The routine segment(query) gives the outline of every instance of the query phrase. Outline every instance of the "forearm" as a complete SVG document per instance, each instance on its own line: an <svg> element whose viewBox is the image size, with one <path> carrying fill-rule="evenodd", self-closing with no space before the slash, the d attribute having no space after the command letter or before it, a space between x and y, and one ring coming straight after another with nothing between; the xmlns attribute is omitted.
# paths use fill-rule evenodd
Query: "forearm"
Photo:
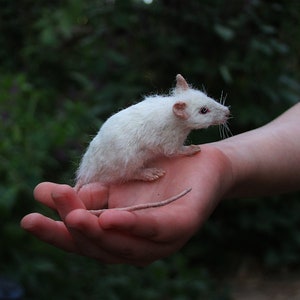
<svg viewBox="0 0 300 300"><path fill-rule="evenodd" d="M230 159L232 167L231 173L233 185L226 196L230 197L268 195L272 194L298 190L300 189L300 131L299 127L300 123L300 102L276 119L262 127L213 144L217 147Z"/></svg>

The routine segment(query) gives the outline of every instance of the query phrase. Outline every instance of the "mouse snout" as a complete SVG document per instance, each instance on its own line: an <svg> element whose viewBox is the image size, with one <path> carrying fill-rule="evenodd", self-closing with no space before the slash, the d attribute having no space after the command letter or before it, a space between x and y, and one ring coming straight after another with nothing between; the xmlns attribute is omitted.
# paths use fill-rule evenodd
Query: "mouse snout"
<svg viewBox="0 0 300 300"><path fill-rule="evenodd" d="M227 106L225 113L225 117L228 119L229 118L231 114L229 109Z"/></svg>
<svg viewBox="0 0 300 300"><path fill-rule="evenodd" d="M226 123L228 119L229 119L231 114L229 108L227 107L225 107L225 110L223 112L223 118L222 116L221 124L224 123Z"/></svg>

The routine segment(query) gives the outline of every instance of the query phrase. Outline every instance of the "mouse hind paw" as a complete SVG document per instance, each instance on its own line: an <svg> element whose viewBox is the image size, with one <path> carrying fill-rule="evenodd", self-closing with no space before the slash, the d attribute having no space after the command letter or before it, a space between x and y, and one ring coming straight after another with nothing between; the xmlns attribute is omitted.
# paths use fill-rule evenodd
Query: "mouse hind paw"
<svg viewBox="0 0 300 300"><path fill-rule="evenodd" d="M161 177L165 175L166 172L162 169L156 168L142 168L144 169L139 169L136 173L134 177L135 180L149 181L149 182L157 180Z"/></svg>

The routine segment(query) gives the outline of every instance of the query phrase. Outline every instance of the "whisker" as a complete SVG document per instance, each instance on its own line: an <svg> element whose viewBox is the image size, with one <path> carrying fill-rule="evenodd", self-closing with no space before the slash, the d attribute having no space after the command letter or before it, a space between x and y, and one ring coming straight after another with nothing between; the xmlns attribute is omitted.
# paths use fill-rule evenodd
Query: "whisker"
<svg viewBox="0 0 300 300"><path fill-rule="evenodd" d="M221 105L224 105L223 98L223 91L221 91L220 100L219 101Z"/></svg>
<svg viewBox="0 0 300 300"><path fill-rule="evenodd" d="M227 98L227 94L224 95L223 91L221 91L220 101L219 99L220 104L225 105L226 100Z"/></svg>
<svg viewBox="0 0 300 300"><path fill-rule="evenodd" d="M233 136L233 135L227 123L223 123L225 124L221 124L218 126L220 137L221 139L225 139L230 137Z"/></svg>
<svg viewBox="0 0 300 300"><path fill-rule="evenodd" d="M225 103L227 99L227 93L224 97L223 102L225 106Z"/></svg>
<svg viewBox="0 0 300 300"><path fill-rule="evenodd" d="M219 127L219 131L220 137L221 139L225 139L224 127L223 124L220 124Z"/></svg>
<svg viewBox="0 0 300 300"><path fill-rule="evenodd" d="M230 137L233 136L233 135L229 127L227 122L224 123L219 125L219 132L221 139L225 139ZM223 90L222 89L219 101L220 104L225 106L225 105L227 98L227 94L224 94ZM227 120L227 121L232 118L234 117L230 116L229 117ZM230 109L230 106L228 106L228 109Z"/></svg>
<svg viewBox="0 0 300 300"><path fill-rule="evenodd" d="M225 131L226 129L227 138L233 136L233 134L230 129L227 123L224 124Z"/></svg>
<svg viewBox="0 0 300 300"><path fill-rule="evenodd" d="M218 126L220 127L219 128L220 138L223 139L223 128L222 124Z"/></svg>
<svg viewBox="0 0 300 300"><path fill-rule="evenodd" d="M226 128L224 123L223 125L223 139L225 139L228 137L227 134Z"/></svg>
<svg viewBox="0 0 300 300"><path fill-rule="evenodd" d="M218 126L220 138L223 139L222 132L222 124L221 124Z"/></svg>

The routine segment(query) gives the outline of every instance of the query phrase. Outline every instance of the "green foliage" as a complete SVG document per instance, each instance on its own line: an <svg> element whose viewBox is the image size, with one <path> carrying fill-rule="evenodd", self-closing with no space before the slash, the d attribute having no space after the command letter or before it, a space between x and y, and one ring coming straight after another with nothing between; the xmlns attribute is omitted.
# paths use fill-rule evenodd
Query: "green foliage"
<svg viewBox="0 0 300 300"><path fill-rule="evenodd" d="M117 299L167 299L196 299L200 296L206 299L221 299L216 296L222 296L224 300L229 299L227 290L219 288L213 280L208 275L206 270L199 268L191 272L187 264L187 260L181 255L162 261L155 262L151 266L141 269L130 266L102 266L82 258L60 253L60 257L55 258L60 261L59 267L52 262L39 259L35 259L35 264L22 263L21 272L27 273L26 284L30 289L28 295L29 299L40 299L51 295L52 298L81 300L82 299ZM34 275L28 276L29 273Z"/></svg>
<svg viewBox="0 0 300 300"><path fill-rule="evenodd" d="M27 212L43 209L33 201L32 191L39 182L47 180L72 184L75 167L91 135L95 134L102 121L113 112L139 100L146 93L166 93L173 84L176 73L181 73L196 87L203 86L211 97L219 98L222 92L227 95L227 103L231 105L234 118L231 123L232 132L238 133L264 124L299 100L300 7L297 1L226 1L222 0L184 1L154 0L151 5L138 0L124 1L95 0L91 1L76 0L43 2L27 0L21 2L0 0L0 61L0 139L0 192L0 235L2 243L0 251L1 273L14 277L23 283L29 299L53 298L84 299L141 299L228 299L226 289L219 288L211 272L233 269L245 259L255 260L267 268L282 268L299 265L299 195L270 199L255 199L223 203L199 235L180 253L143 269L124 266L103 266L87 259L66 254L30 237L19 228L19 220ZM210 129L190 137L196 143L218 139L218 129Z"/></svg>

